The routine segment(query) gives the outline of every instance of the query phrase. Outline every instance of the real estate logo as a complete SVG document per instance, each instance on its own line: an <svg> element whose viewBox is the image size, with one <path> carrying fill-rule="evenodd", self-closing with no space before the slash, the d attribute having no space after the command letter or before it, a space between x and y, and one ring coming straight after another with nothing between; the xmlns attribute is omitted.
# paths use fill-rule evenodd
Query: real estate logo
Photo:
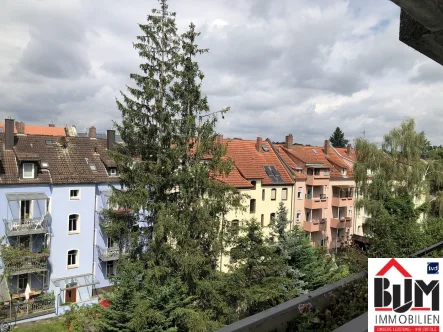
<svg viewBox="0 0 443 332"><path fill-rule="evenodd" d="M440 332L440 301L443 297L438 276L439 264L443 259L410 258L394 259L388 259L370 258L368 265L368 331L382 332Z"/></svg>

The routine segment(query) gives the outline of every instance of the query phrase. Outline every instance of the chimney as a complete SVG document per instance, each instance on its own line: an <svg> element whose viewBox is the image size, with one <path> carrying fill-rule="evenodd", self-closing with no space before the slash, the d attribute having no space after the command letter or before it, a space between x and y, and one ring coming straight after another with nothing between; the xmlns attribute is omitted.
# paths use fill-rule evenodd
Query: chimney
<svg viewBox="0 0 443 332"><path fill-rule="evenodd" d="M23 122L16 122L15 125L17 133L17 134L22 135L26 134L25 133L25 123Z"/></svg>
<svg viewBox="0 0 443 332"><path fill-rule="evenodd" d="M5 149L8 150L12 150L14 145L14 119L5 119Z"/></svg>
<svg viewBox="0 0 443 332"><path fill-rule="evenodd" d="M55 127L55 124L51 123L50 122L49 127Z"/></svg>
<svg viewBox="0 0 443 332"><path fill-rule="evenodd" d="M89 129L89 135L88 133L89 138L91 138L95 139L96 137L96 128L93 126L92 125Z"/></svg>
<svg viewBox="0 0 443 332"><path fill-rule="evenodd" d="M350 156L351 152L352 145L350 144L348 144L347 147L347 155Z"/></svg>
<svg viewBox="0 0 443 332"><path fill-rule="evenodd" d="M115 143L115 130L107 130L107 149L112 151Z"/></svg>
<svg viewBox="0 0 443 332"><path fill-rule="evenodd" d="M217 135L216 138L216 144L222 144L223 142L223 135Z"/></svg>
<svg viewBox="0 0 443 332"><path fill-rule="evenodd" d="M289 149L293 146L293 136L294 135L290 134L285 137L285 147Z"/></svg>
<svg viewBox="0 0 443 332"><path fill-rule="evenodd" d="M258 153L259 151L259 154L262 150L262 139L261 137L257 137L256 144L256 149Z"/></svg>
<svg viewBox="0 0 443 332"><path fill-rule="evenodd" d="M329 150L328 152L330 146L330 142L329 140L325 140L324 147L324 152L327 156L328 154Z"/></svg>

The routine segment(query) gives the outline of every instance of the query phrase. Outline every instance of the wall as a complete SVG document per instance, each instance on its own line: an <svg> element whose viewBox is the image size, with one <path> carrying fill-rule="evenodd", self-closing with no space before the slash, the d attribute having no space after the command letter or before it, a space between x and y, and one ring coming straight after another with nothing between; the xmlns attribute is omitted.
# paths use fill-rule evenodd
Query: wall
<svg viewBox="0 0 443 332"><path fill-rule="evenodd" d="M261 180L256 180L256 184L255 189L243 189L239 191L243 194L247 194L251 197L242 204L247 208L244 212L231 210L225 217L225 220L230 221L235 220L239 220L240 222L254 218L260 223L262 219L261 217L263 214L263 229L265 236L269 235L269 224L271 216L271 212L277 214L279 203L283 202L288 212L288 219L291 220L291 216L293 216L293 210L292 203L294 199L293 186L271 185L261 186ZM227 271L225 264L229 264L229 256L223 256L221 259L222 270ZM250 199L256 199L256 204L255 213L250 213ZM272 189L276 189L276 199L271 201L271 193ZM282 190L287 189L287 199L282 201ZM265 194L265 200L262 199L262 193L263 189ZM288 230L291 226L291 222L288 227Z"/></svg>
<svg viewBox="0 0 443 332"><path fill-rule="evenodd" d="M303 221L306 220L305 210L304 205L306 192L306 180L297 180L294 190L294 213L293 215L294 225L303 225ZM300 220L298 224L297 222L297 212L300 211L301 213ZM301 197L299 200L298 195L298 191L300 187L302 189L301 193Z"/></svg>

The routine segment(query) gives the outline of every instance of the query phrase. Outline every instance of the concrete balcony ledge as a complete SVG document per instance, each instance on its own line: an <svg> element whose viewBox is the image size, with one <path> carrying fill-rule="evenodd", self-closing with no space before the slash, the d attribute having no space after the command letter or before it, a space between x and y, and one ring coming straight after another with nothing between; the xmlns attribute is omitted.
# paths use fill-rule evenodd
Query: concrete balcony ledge
<svg viewBox="0 0 443 332"><path fill-rule="evenodd" d="M336 282L322 287L309 293L300 296L294 299L234 323L218 330L218 332L241 332L245 331L264 332L274 331L281 332L286 331L289 323L295 320L303 314L300 311L300 306L309 303L314 307L324 309L329 305L330 298L327 294L339 292L346 286L359 279L366 277L366 272L361 272L340 280Z"/></svg>
<svg viewBox="0 0 443 332"><path fill-rule="evenodd" d="M303 226L304 226L304 230L308 232L312 232L325 231L327 226L327 219L320 219L318 220L304 221Z"/></svg>
<svg viewBox="0 0 443 332"><path fill-rule="evenodd" d="M352 218L348 217L344 217L346 218L339 218L341 219L335 218L331 218L330 221L330 227L332 228L341 229L348 228L352 227Z"/></svg>
<svg viewBox="0 0 443 332"><path fill-rule="evenodd" d="M5 268L9 273L11 275L17 275L21 274L32 273L43 272L47 270L48 268L47 260L42 258L42 261L23 261L22 263L16 264L9 264L5 262Z"/></svg>
<svg viewBox="0 0 443 332"><path fill-rule="evenodd" d="M352 205L354 200L352 196L348 197L348 196L345 197L333 196L331 200L331 204L332 206L341 207L345 207L350 206Z"/></svg>
<svg viewBox="0 0 443 332"><path fill-rule="evenodd" d="M120 254L120 249L117 247L107 248L103 248L99 246L97 246L98 256L100 260L105 261L117 260L122 256L120 255L125 255L125 253L123 250Z"/></svg>

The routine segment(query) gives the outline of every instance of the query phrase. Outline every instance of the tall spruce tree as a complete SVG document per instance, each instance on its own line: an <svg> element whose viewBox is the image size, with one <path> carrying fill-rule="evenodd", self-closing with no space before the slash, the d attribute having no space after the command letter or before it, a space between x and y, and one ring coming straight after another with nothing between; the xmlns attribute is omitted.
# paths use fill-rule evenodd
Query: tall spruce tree
<svg viewBox="0 0 443 332"><path fill-rule="evenodd" d="M241 198L233 187L217 180L217 176L228 173L231 167L230 161L223 158L227 148L222 144L217 143L214 128L217 118L213 117L200 127L195 119L209 110L207 99L201 95L201 82L204 76L195 60L196 55L207 52L196 45L195 40L198 35L192 23L185 34L178 36L175 21L175 13L168 12L167 0L160 0L160 10L154 10L148 15L146 24L138 24L142 32L134 46L143 62L140 66L142 72L131 74L136 87L128 87L129 94L122 93L122 101L117 100L118 107L122 113L122 123L115 125L125 143L111 153L117 165L123 190L114 189L111 201L130 210L136 220L147 222L151 227L135 229L126 228L138 241L128 241L132 253L131 260L140 267L140 282L132 304L137 315L132 315L130 322L121 322L132 331L142 331L183 330L203 331L210 329L214 316L203 301L188 301L197 295L203 300L209 288L206 284L217 277L216 266L221 253L222 235L221 218L230 209L240 205ZM152 298L150 294L159 294L158 288L162 288L161 294L170 294L169 289L180 293L175 297L157 295L164 303ZM120 290L131 286L129 281L117 276L115 281ZM141 312L159 313L154 321L140 317ZM112 222L120 223L119 214L114 214ZM128 269L129 264L122 264L121 269ZM171 308L168 312L159 308ZM104 327L103 331L112 331Z"/></svg>
<svg viewBox="0 0 443 332"><path fill-rule="evenodd" d="M333 147L340 148L345 148L347 145L349 141L350 140L345 139L345 137L343 131L338 127L337 127L331 136L329 140Z"/></svg>

